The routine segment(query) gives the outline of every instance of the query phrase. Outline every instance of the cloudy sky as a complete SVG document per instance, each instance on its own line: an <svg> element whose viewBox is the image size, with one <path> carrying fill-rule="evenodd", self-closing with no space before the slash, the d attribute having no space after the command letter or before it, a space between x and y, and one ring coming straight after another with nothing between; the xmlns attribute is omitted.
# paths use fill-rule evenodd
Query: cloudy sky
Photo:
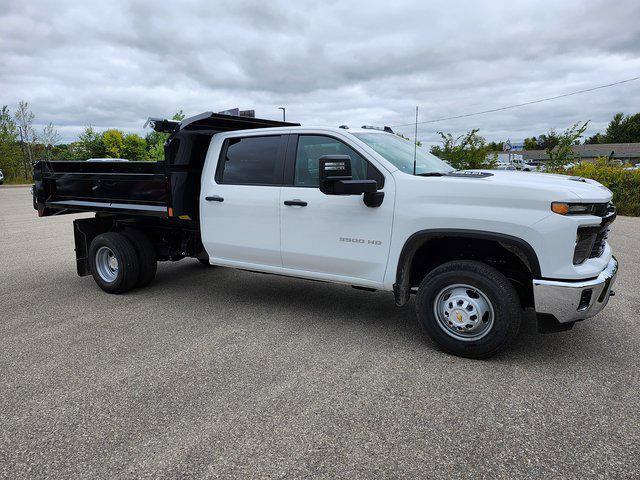
<svg viewBox="0 0 640 480"><path fill-rule="evenodd" d="M0 104L15 108L19 99L29 101L40 125L53 121L66 141L74 139L84 125L140 132L147 116L169 116L181 108L188 115L234 107L253 108L261 118L280 118L279 106L286 106L288 119L310 125L406 124L413 121L416 104L422 121L483 110L602 85L640 75L640 4L639 0L481 2L437 1L271 1L76 1L24 1L0 0ZM579 120L592 120L590 133L603 129L616 111L640 112L640 80L615 87L498 113L421 125L418 136L425 142L436 142L439 129L459 134L476 127L489 140L509 138L516 141L552 128L562 129ZM413 127L397 129L408 134Z"/></svg>

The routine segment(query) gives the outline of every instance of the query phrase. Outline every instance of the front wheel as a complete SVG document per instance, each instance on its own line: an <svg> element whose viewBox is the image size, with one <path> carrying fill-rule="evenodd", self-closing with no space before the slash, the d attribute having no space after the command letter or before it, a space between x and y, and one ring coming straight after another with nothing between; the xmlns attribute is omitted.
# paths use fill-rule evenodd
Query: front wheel
<svg viewBox="0 0 640 480"><path fill-rule="evenodd" d="M522 311L518 295L513 286L503 274L494 268L477 261L456 261L443 264L428 274L420 284L416 301L417 316L423 331L444 350L455 355L472 358L487 358L495 354L507 345L517 334L521 321Z"/></svg>

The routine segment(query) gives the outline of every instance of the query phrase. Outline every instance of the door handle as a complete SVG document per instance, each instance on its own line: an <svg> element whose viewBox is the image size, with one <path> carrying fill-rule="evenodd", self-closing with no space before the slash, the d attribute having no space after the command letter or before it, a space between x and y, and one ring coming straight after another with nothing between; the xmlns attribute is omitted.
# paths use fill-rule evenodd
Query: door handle
<svg viewBox="0 0 640 480"><path fill-rule="evenodd" d="M216 195L212 196L209 196L205 197L205 200L210 201L224 202L224 198Z"/></svg>
<svg viewBox="0 0 640 480"><path fill-rule="evenodd" d="M307 202L297 199L293 199L295 200L288 200L284 201L284 205L289 206L303 206L301 207L307 206Z"/></svg>

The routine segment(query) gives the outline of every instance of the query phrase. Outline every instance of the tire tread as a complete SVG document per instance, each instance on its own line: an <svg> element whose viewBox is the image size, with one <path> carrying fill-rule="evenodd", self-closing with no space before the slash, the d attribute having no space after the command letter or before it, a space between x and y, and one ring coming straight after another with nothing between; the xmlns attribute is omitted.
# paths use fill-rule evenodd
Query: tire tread
<svg viewBox="0 0 640 480"><path fill-rule="evenodd" d="M139 275L135 285L136 288L142 288L150 284L156 276L157 270L157 258L154 246L146 235L138 230L134 229L127 229L122 231L123 235L129 239L133 246L137 254L139 261Z"/></svg>

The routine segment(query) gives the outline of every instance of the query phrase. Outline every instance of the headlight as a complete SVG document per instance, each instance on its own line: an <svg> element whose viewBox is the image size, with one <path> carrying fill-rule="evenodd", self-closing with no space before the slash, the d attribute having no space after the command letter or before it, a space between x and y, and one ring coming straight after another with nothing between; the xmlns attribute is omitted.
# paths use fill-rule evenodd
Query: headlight
<svg viewBox="0 0 640 480"><path fill-rule="evenodd" d="M555 213L562 215L586 215L593 214L595 208L595 204L582 203L551 202L551 210Z"/></svg>

